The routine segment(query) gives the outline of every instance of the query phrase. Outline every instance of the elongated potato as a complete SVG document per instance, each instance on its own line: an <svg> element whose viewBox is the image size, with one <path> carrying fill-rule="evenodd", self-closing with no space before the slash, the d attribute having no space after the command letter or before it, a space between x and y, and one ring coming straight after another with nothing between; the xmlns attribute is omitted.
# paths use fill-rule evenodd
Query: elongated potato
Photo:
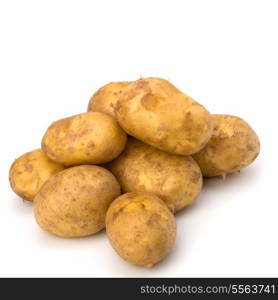
<svg viewBox="0 0 278 300"><path fill-rule="evenodd" d="M65 168L62 165L50 160L43 152L40 148L36 150L32 151L24 154L15 160L10 169L9 174L9 178L10 184L13 190L17 195L26 200L32 201L40 189L43 184L53 175L63 170Z"/></svg>
<svg viewBox="0 0 278 300"><path fill-rule="evenodd" d="M47 130L42 141L42 150L53 160L67 166L85 164L99 164L111 161L119 155L125 147L126 141L126 135L114 118L104 113L96 112L89 112L66 118L53 123Z"/></svg>
<svg viewBox="0 0 278 300"><path fill-rule="evenodd" d="M199 165L204 176L210 177L215 176L223 175L237 171L248 166L255 160L259 153L260 149L260 143L258 137L251 127L243 120L238 117L229 115L212 115L213 123L214 125L213 134L207 145L199 152L193 155L193 157Z"/></svg>
<svg viewBox="0 0 278 300"><path fill-rule="evenodd" d="M119 184L113 175L107 170L101 167L89 165L83 165L69 168L51 177L43 186L34 199L35 209L35 216L38 224L46 231L52 234L62 237L77 237L90 235L99 231L105 227L105 216L109 205L114 199L120 195L120 188Z"/></svg>
<svg viewBox="0 0 278 300"><path fill-rule="evenodd" d="M198 151L205 145L211 136L212 132L212 126L210 114L204 107L185 94L180 91L166 80L155 78L146 78L132 82L128 85L118 101L115 109L116 117L122 128L130 135L154 147L172 154L189 155Z"/></svg>
<svg viewBox="0 0 278 300"><path fill-rule="evenodd" d="M96 111L106 113L112 116L113 117L115 117L115 113L114 110L117 102L124 90L130 82L112 82L108 84L107 84L102 87L95 93L94 93L90 99L88 106L88 111Z"/></svg>
<svg viewBox="0 0 278 300"><path fill-rule="evenodd" d="M156 196L144 193L128 193L119 197L113 201L108 210L106 217L106 228L108 237L111 244L114 249L123 259L132 264L136 265L149 267L155 264L161 260L167 255L174 245L176 234L176 225L174 217L163 201Z"/></svg>
<svg viewBox="0 0 278 300"><path fill-rule="evenodd" d="M166 153L133 138L129 138L125 149L122 154L107 166L119 181L123 192L133 192L140 191L154 194L166 202L171 211L176 212L193 203L201 191L202 183L202 174L199 167L192 157L175 155Z"/></svg>

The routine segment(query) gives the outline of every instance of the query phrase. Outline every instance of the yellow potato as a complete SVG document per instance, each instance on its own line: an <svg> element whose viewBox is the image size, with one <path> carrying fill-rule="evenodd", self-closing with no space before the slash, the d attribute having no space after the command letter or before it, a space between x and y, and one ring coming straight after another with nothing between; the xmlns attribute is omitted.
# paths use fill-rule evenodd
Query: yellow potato
<svg viewBox="0 0 278 300"><path fill-rule="evenodd" d="M88 107L88 111L96 111L106 113L112 116L113 117L115 117L115 114L114 109L118 100L120 96L123 92L126 87L130 82L112 82L108 84L107 84L100 88L97 92L93 94L89 102Z"/></svg>
<svg viewBox="0 0 278 300"><path fill-rule="evenodd" d="M10 184L14 192L19 196L26 200L32 201L40 189L47 179L58 172L63 170L65 168L62 165L52 161L45 155L41 149L38 149L31 152L26 153L15 160L10 169L9 174L9 178Z"/></svg>
<svg viewBox="0 0 278 300"><path fill-rule="evenodd" d="M106 217L106 229L108 237L112 246L115 250L123 259L132 264L149 267L155 264L161 260L167 255L174 245L176 234L176 226L175 219L173 215L162 200L155 196L150 194L133 192L122 195L112 202L108 210Z"/></svg>
<svg viewBox="0 0 278 300"><path fill-rule="evenodd" d="M55 122L49 127L44 136L42 142L42 150L53 160L67 166L85 164L99 164L111 161L119 155L125 147L126 141L126 135L115 120L115 119L105 113L95 112L89 112L66 118Z"/></svg>
<svg viewBox="0 0 278 300"><path fill-rule="evenodd" d="M152 146L164 151L174 154L185 155L189 155L198 151L207 143L212 133L212 126L210 114L204 107L185 94L180 91L167 81L159 78L146 78L132 82L126 87L125 91L118 100L115 110L117 119L123 129L130 135Z"/></svg>
<svg viewBox="0 0 278 300"><path fill-rule="evenodd" d="M107 166L119 181L123 192L132 192L141 191L154 194L166 202L171 211L176 212L193 203L201 191L202 183L202 174L199 167L192 157L175 155L166 153L132 138L128 138L127 146L121 155L113 161L108 164Z"/></svg>
<svg viewBox="0 0 278 300"><path fill-rule="evenodd" d="M251 127L243 120L238 117L229 115L212 115L213 123L214 125L213 134L207 145L199 152L192 156L196 160L200 167L203 175L209 177L228 174L239 170L248 166L255 160L259 153L260 149L260 143L258 137Z"/></svg>
<svg viewBox="0 0 278 300"><path fill-rule="evenodd" d="M51 177L43 186L34 199L35 209L35 216L38 224L46 231L52 234L62 237L77 237L90 235L99 231L105 227L105 216L109 205L116 197L120 195L120 188L119 184L113 175L107 170L101 167L89 165L83 165L69 168Z"/></svg>

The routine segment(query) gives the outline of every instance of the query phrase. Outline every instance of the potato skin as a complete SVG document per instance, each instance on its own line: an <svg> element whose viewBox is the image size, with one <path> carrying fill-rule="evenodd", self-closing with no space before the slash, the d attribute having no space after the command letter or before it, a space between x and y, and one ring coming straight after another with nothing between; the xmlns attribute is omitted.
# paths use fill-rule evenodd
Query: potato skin
<svg viewBox="0 0 278 300"><path fill-rule="evenodd" d="M109 240L112 246L115 250L123 259L132 264L136 265L149 267L155 264L164 258L172 248L174 244L176 235L176 223L173 215L162 200L155 196L145 193L132 192L122 195L112 202L108 210L106 217L106 229Z"/></svg>
<svg viewBox="0 0 278 300"><path fill-rule="evenodd" d="M101 87L98 91L94 93L90 99L88 106L88 111L96 111L106 113L112 116L113 117L115 117L115 113L114 110L117 102L119 98L124 91L124 90L130 82L124 82L126 81L122 82L111 82Z"/></svg>
<svg viewBox="0 0 278 300"><path fill-rule="evenodd" d="M21 156L15 160L11 166L9 173L9 180L11 187L16 194L25 200L32 201L46 180L58 172L62 171L65 168L62 165L50 160L44 153L41 149L36 149L36 150L26 153Z"/></svg>
<svg viewBox="0 0 278 300"><path fill-rule="evenodd" d="M120 188L119 184L111 172L99 166L83 165L69 168L51 177L43 186L34 199L35 209L35 217L38 224L46 231L52 234L62 237L78 237L90 235L99 231L105 227L105 216L110 203L120 195Z"/></svg>
<svg viewBox="0 0 278 300"><path fill-rule="evenodd" d="M124 193L129 192L145 192L153 194L164 200L171 211L176 212L181 210L188 205L192 204L200 193L202 186L202 174L198 165L191 156L181 156L166 153L133 138L129 138L125 149L121 155L107 165L108 169L113 173L118 180Z"/></svg>
<svg viewBox="0 0 278 300"><path fill-rule="evenodd" d="M165 80L157 78L145 78L132 82L128 85L118 101L115 109L116 117L122 128L130 135L152 146L169 153L183 155L189 155L198 151L207 143L212 133L212 126L210 114L204 107L185 94L180 91L170 83Z"/></svg>
<svg viewBox="0 0 278 300"><path fill-rule="evenodd" d="M67 166L86 164L101 164L112 160L120 154L124 148L126 143L126 134L119 126L115 119L106 114L98 112L89 112L77 115L56 121L47 130L42 141L42 150L53 160Z"/></svg>
<svg viewBox="0 0 278 300"><path fill-rule="evenodd" d="M237 171L248 166L255 160L259 153L260 149L260 145L259 138L250 126L245 121L238 117L230 115L212 115L213 123L214 125L213 134L207 145L199 152L193 155L193 157L199 165L204 176L209 177L223 175Z"/></svg>

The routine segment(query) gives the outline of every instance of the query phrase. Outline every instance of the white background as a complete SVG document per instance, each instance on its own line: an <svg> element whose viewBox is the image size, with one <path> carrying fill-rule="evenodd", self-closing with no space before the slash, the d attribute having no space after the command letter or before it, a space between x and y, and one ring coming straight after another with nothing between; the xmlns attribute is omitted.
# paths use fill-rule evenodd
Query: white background
<svg viewBox="0 0 278 300"><path fill-rule="evenodd" d="M0 103L1 107L0 126L1 133L0 164L0 276L67 276L118 277L157 276L161 277L214 276L278 276L278 233L277 159L278 43L278 1L235 0L227 1L174 0L106 1L29 1L0 0ZM35 223L32 204L24 202L11 191L8 181L8 170L14 159L24 153L39 147L42 135L51 122L60 118L85 111L91 94L102 85L111 81L134 80L141 76L156 76L169 79L181 89L207 107L210 112L233 114L240 116L249 122L259 135L261 142L261 154L254 164L241 172L230 176L224 181L218 178L207 180L202 193L196 204L177 215L178 231L176 244L170 255L162 262L150 270L129 265L116 255L109 244L104 231L89 238L63 239L52 236L42 231Z"/></svg>

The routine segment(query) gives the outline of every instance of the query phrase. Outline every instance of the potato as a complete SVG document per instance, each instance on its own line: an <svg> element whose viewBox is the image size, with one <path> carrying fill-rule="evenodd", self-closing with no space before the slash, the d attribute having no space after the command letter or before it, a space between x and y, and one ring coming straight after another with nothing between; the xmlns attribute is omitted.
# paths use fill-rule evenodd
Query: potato
<svg viewBox="0 0 278 300"><path fill-rule="evenodd" d="M203 175L209 177L223 175L234 172L246 167L254 161L258 155L260 150L260 143L258 137L251 127L243 120L238 117L229 115L212 115L213 123L214 125L213 134L207 145L199 152L192 156L196 160L200 167Z"/></svg>
<svg viewBox="0 0 278 300"><path fill-rule="evenodd" d="M60 120L53 123L47 130L42 141L42 150L53 160L67 166L85 164L101 164L112 160L120 154L124 148L126 143L126 135L115 120L115 119L105 113L95 112L87 112Z"/></svg>
<svg viewBox="0 0 278 300"><path fill-rule="evenodd" d="M114 109L118 100L120 96L123 92L126 87L130 82L112 82L108 84L107 84L100 88L97 92L93 94L89 102L88 107L88 111L96 111L106 113L112 116L113 117L115 117L115 114Z"/></svg>
<svg viewBox="0 0 278 300"><path fill-rule="evenodd" d="M192 157L188 156L182 156L170 154L164 152L135 139L129 137L127 146L122 154L113 161L106 165L112 172L118 180L122 188L122 192L133 192L140 191L154 194L166 202L171 211L176 212L182 209L188 205L194 202L201 190L202 184L202 175L199 167Z"/></svg>
<svg viewBox="0 0 278 300"><path fill-rule="evenodd" d="M9 179L11 187L16 194L25 200L32 201L46 180L56 173L63 170L65 168L62 165L52 161L45 155L41 149L38 149L31 152L26 153L15 160L10 169L9 174Z"/></svg>
<svg viewBox="0 0 278 300"><path fill-rule="evenodd" d="M122 195L112 202L108 210L106 217L106 229L108 237L112 246L119 255L125 260L132 264L149 267L163 259L168 253L174 245L176 233L176 226L175 219L173 215L162 200L155 196L145 193L133 192Z"/></svg>
<svg viewBox="0 0 278 300"><path fill-rule="evenodd" d="M107 170L99 166L83 165L69 168L51 177L43 186L34 199L35 209L35 217L38 224L46 231L52 234L62 237L78 237L90 235L99 231L105 227L105 216L109 205L114 199L120 195L120 188L119 184L113 175Z"/></svg>
<svg viewBox="0 0 278 300"><path fill-rule="evenodd" d="M210 114L204 107L185 94L180 91L167 81L159 78L146 78L132 82L128 85L118 101L115 109L116 117L122 128L130 135L152 146L164 151L174 154L185 155L189 155L198 151L205 145L211 136L212 132L212 126Z"/></svg>

